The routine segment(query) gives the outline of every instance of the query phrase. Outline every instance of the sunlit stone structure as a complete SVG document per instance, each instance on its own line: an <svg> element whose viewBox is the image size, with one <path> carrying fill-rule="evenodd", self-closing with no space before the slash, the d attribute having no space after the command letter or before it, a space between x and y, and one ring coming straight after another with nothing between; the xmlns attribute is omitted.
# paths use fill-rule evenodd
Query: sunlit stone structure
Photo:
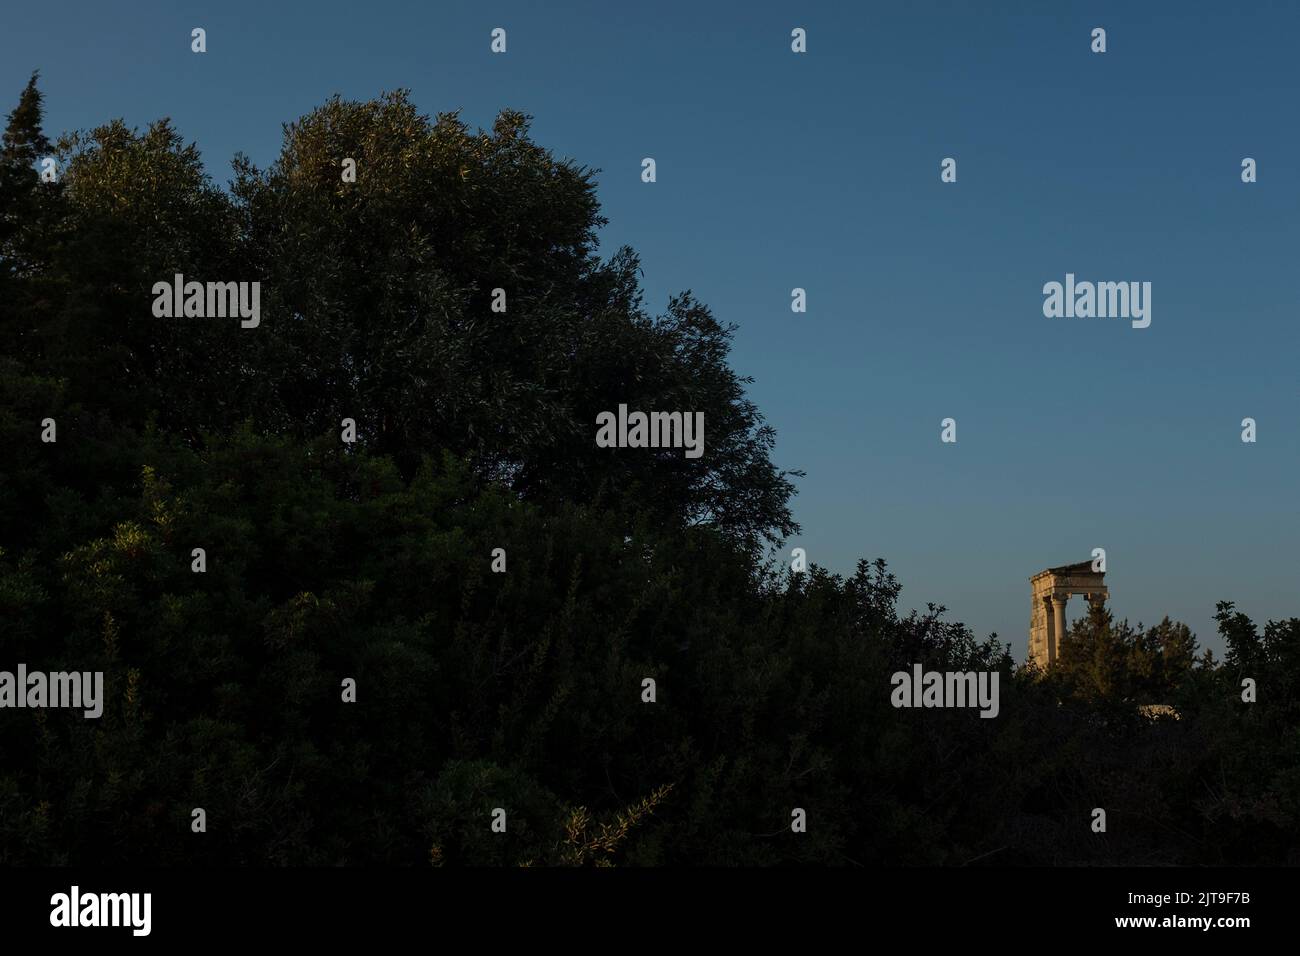
<svg viewBox="0 0 1300 956"><path fill-rule="evenodd" d="M1029 660L1044 668L1057 659L1061 640L1064 636L1066 628L1065 609L1069 596L1082 593L1090 604L1103 604L1108 596L1108 589L1103 582L1105 572L1093 570L1091 561L1084 561L1075 564L1047 569L1031 577L1032 595L1032 610L1029 641Z"/></svg>

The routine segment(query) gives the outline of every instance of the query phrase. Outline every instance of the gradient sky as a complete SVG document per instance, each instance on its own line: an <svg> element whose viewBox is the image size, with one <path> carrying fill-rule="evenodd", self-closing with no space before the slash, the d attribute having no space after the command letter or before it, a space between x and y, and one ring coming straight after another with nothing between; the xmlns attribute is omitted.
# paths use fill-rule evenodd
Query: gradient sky
<svg viewBox="0 0 1300 956"><path fill-rule="evenodd" d="M981 636L996 631L1024 659L1032 573L1106 549L1112 610L1134 622L1179 618L1220 654L1212 619L1216 600L1233 600L1258 622L1300 614L1300 388L1297 384L1300 227L1300 73L1295 48L1300 12L1294 4L1106 3L945 3L599 2L99 3L7 4L0 18L0 110L10 111L31 70L40 68L50 135L120 117L136 127L169 115L224 185L236 150L265 167L278 155L282 126L336 93L358 100L404 86L427 114L458 108L469 123L486 127L504 106L532 114L536 141L596 169L605 216L601 253L629 243L642 255L648 307L659 311L673 292L689 288L737 329L733 362L778 434L777 465L806 470L793 506L810 560L843 573L861 557L885 557L903 585L904 608L940 602ZM1152 282L1152 326L1141 331L1120 320L1044 318L1041 287L1069 271L1081 279ZM509 53L490 54L489 32L508 29ZM1108 29L1108 53L1089 52L1092 27ZM790 312L792 287L808 289L808 314ZM940 444L940 419L956 418L958 443ZM790 52L790 30L807 28L809 53ZM957 158L958 183L940 183L939 162ZM1257 159L1259 183L1241 184L1240 161ZM208 53L190 53L192 27L207 29ZM657 159L658 183L640 183L642 157ZM1258 444L1240 442L1241 419L1258 420Z"/></svg>

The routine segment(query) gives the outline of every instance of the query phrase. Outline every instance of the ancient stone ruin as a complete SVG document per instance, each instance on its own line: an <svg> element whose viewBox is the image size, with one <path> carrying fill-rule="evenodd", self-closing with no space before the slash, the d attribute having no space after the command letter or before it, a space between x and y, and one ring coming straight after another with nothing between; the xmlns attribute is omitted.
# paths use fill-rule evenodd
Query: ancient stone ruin
<svg viewBox="0 0 1300 956"><path fill-rule="evenodd" d="M1029 660L1044 668L1057 659L1061 640L1066 630L1065 609L1069 596L1082 593L1090 604L1104 604L1109 591L1103 582L1105 571L1093 571L1093 562L1084 561L1074 564L1046 569L1031 577L1032 595L1032 610L1029 641Z"/></svg>

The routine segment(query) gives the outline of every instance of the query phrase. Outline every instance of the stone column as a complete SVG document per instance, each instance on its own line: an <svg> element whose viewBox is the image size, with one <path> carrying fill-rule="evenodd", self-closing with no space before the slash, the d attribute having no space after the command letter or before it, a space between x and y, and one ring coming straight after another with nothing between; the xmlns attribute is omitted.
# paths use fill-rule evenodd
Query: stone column
<svg viewBox="0 0 1300 956"><path fill-rule="evenodd" d="M1053 661L1057 657L1066 632L1066 624L1065 611L1068 594L1053 594L1054 628L1056 636L1056 647L1052 657Z"/></svg>
<svg viewBox="0 0 1300 956"><path fill-rule="evenodd" d="M1045 619L1045 644L1043 651L1042 665L1045 667L1055 659L1057 643L1053 610L1053 599L1050 594L1043 597L1043 611Z"/></svg>

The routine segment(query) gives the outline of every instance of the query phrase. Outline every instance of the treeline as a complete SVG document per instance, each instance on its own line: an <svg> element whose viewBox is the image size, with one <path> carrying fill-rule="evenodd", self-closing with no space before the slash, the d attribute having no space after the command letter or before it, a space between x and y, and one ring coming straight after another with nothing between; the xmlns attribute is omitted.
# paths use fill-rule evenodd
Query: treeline
<svg viewBox="0 0 1300 956"><path fill-rule="evenodd" d="M0 710L0 863L647 865L1161 863L1300 863L1300 620L1256 626L1226 603L1218 616L1228 655L1216 663L1179 623L1134 628L1102 612L1076 624L1050 674L1015 668L1007 647L929 612L898 614L899 584L879 560L849 576L788 573L770 549L797 529L788 510L795 476L772 464L773 435L727 362L729 331L687 293L656 315L642 307L635 254L595 255L600 216L592 175L531 143L525 116L503 112L491 132L472 132L452 114L422 117L400 92L366 104L333 100L287 128L282 156L266 171L239 157L228 192L206 178L197 152L164 121L139 134L120 123L47 142L35 79L8 120L0 167L0 666L105 672L107 702L97 721L68 710ZM996 720L966 709L894 710L889 676L918 662L933 670L998 670L1002 700ZM704 410L706 453L595 447L595 415L618 406ZM261 282L262 322L153 318L150 288L178 273L200 280ZM1142 703L1169 703L1180 719L1145 719ZM342 418L357 422L357 443L340 441ZM1091 831L1094 807L1107 809L1107 833ZM42 158L55 158L56 182L41 182ZM357 159L356 183L342 180L342 158ZM1258 702L1241 700L1245 677L1258 682ZM806 811L807 832L791 832L793 809ZM492 311L493 289L505 289L507 312ZM496 807L506 810L506 833L490 829ZM193 832L193 809L206 811L206 833Z"/></svg>

